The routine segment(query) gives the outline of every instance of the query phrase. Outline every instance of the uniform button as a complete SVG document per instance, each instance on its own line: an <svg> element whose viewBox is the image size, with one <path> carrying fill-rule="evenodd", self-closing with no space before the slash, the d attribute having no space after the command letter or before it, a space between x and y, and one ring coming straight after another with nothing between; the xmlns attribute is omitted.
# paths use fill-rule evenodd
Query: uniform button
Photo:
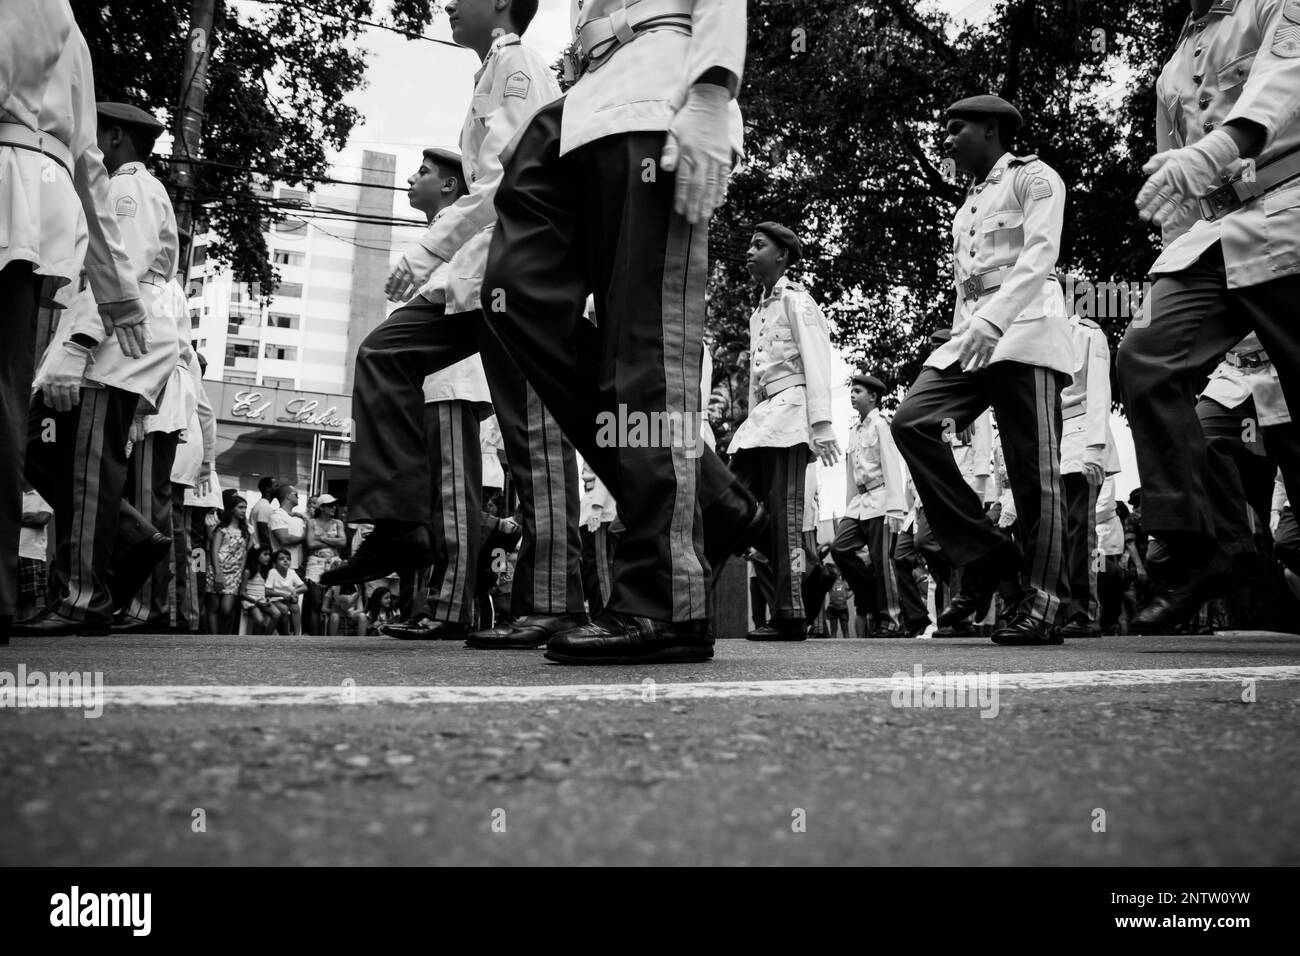
<svg viewBox="0 0 1300 956"><path fill-rule="evenodd" d="M1004 224L1004 220L999 220L998 223L999 227L1002 227Z"/></svg>
<svg viewBox="0 0 1300 956"><path fill-rule="evenodd" d="M1208 94L1204 94L1199 100L1199 104L1202 109L1206 108L1212 101L1212 97Z"/></svg>
<svg viewBox="0 0 1300 956"><path fill-rule="evenodd" d="M1211 122L1208 122L1203 125L1203 131L1208 134L1215 128L1215 124Z"/></svg>
<svg viewBox="0 0 1300 956"><path fill-rule="evenodd" d="M1203 75L1194 75L1192 79L1194 83L1198 85L1202 83L1203 79Z"/></svg>
<svg viewBox="0 0 1300 956"><path fill-rule="evenodd" d="M1204 51L1204 46L1197 46L1194 51L1194 56L1200 56Z"/></svg>
<svg viewBox="0 0 1300 956"><path fill-rule="evenodd" d="M977 212L977 207L973 206L972 206L970 210L972 214Z"/></svg>

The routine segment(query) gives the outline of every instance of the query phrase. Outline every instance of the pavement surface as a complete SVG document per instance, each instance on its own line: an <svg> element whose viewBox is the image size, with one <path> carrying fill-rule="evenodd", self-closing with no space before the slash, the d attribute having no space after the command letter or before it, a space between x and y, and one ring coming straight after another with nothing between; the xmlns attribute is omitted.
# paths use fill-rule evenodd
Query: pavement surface
<svg viewBox="0 0 1300 956"><path fill-rule="evenodd" d="M1300 862L1300 747L1300 636L1276 634L1084 639L1053 648L999 648L984 640L826 640L777 645L722 640L710 665L578 668L548 664L539 651L495 652L377 638L149 636L15 640L0 654L0 861L5 864L546 864L1295 865ZM13 706L19 695L5 686L72 671L102 674L102 715L92 699L58 707Z"/></svg>

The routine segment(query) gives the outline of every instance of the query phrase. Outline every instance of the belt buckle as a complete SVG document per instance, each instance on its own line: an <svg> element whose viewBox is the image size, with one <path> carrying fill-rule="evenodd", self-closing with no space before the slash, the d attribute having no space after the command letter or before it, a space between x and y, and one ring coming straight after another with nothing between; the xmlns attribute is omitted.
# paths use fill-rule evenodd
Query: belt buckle
<svg viewBox="0 0 1300 956"><path fill-rule="evenodd" d="M983 285L981 276L978 275L970 277L962 282L963 297L967 299L977 298L983 293Z"/></svg>
<svg viewBox="0 0 1300 956"><path fill-rule="evenodd" d="M1203 218L1209 221L1215 221L1240 206L1242 202L1233 188L1233 183L1229 182L1201 198L1199 203Z"/></svg>

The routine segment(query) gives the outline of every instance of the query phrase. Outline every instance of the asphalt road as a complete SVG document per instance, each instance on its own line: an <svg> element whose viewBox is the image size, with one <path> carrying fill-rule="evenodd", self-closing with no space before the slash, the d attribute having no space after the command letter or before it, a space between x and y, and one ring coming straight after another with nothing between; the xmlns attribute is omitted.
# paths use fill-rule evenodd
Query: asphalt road
<svg viewBox="0 0 1300 956"><path fill-rule="evenodd" d="M722 640L714 663L690 666L573 668L547 664L539 652L480 652L452 644L413 644L386 639L140 636L18 640L0 651L0 672L101 671L108 690L102 716L88 720L80 709L5 707L0 716L0 859L5 864L1074 864L1300 864L1300 821L1295 811L1300 769L1300 636L1111 638L1036 649L1000 648L981 640L815 641L786 646ZM925 672L980 673L988 696L970 706L903 706L892 676L920 664ZM157 705L181 694L172 685L190 685L199 702Z"/></svg>

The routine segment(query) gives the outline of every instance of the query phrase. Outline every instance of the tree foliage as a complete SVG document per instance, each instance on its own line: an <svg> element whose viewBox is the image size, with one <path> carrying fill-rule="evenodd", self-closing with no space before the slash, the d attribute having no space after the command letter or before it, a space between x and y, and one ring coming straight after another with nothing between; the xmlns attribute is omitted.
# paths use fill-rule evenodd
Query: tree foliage
<svg viewBox="0 0 1300 956"><path fill-rule="evenodd" d="M1089 281L1140 283L1157 250L1157 233L1138 219L1133 202L1141 182L1140 168L1154 151L1154 82L1187 14L1186 0L1005 0L980 24L956 28L945 15L913 0L857 0L837 4L816 0L750 0L748 61L740 98L746 121L746 159L711 230L710 335L721 346L745 339L755 293L743 264L753 223L780 220L802 235L805 258L797 270L837 325L837 339L858 361L900 388L911 384L927 352L930 331L951 326L954 300L949 223L967 185L945 180L941 155L943 113L951 102L976 93L993 92L1017 104L1027 123L1014 152L1034 152L1060 172L1070 190L1060 268ZM1123 318L1098 318L1115 344L1126 322Z"/></svg>
<svg viewBox="0 0 1300 956"><path fill-rule="evenodd" d="M344 99L363 84L367 54L357 43L366 21L383 22L414 34L428 24L439 5L429 0L392 0L385 21L378 21L373 0L331 0L330 4L282 0L242 5L237 12L227 0L216 0L216 18L212 38L200 163L195 171L196 201L205 205L201 216L216 235L212 254L230 264L237 279L271 288L275 279L263 236L266 218L279 218L258 196L277 180L290 185L310 184L328 175L327 153L342 148L361 117ZM72 0L72 7L91 50L99 100L128 100L172 123L180 99L185 47L189 39L190 0ZM167 178L169 162L159 159L155 171Z"/></svg>

